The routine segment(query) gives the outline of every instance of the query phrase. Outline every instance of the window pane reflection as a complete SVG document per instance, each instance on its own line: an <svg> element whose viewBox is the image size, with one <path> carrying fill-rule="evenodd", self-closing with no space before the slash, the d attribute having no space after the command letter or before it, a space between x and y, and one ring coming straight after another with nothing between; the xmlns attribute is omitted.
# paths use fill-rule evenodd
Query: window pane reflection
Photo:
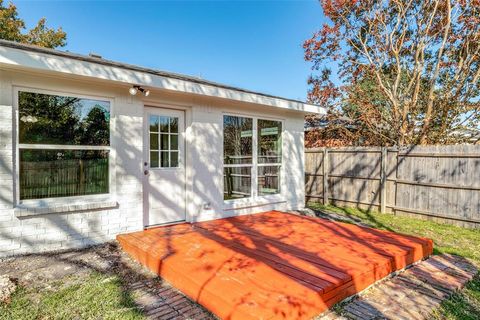
<svg viewBox="0 0 480 320"><path fill-rule="evenodd" d="M20 173L20 199L33 199L74 196L109 193L109 163L107 150L52 150L20 149L20 161L19 165Z"/></svg>
<svg viewBox="0 0 480 320"><path fill-rule="evenodd" d="M245 164L252 163L252 138L253 122L251 118L247 118L241 117L224 115L224 164Z"/></svg>
<svg viewBox="0 0 480 320"><path fill-rule="evenodd" d="M280 121L264 120L259 119L257 127L258 139L258 163L281 163L281 147L282 141L281 137L282 129L282 124Z"/></svg>
<svg viewBox="0 0 480 320"><path fill-rule="evenodd" d="M251 196L251 167L224 167L224 199L226 200L243 198Z"/></svg>
<svg viewBox="0 0 480 320"><path fill-rule="evenodd" d="M280 192L280 166L258 166L258 194L263 195L276 194Z"/></svg>
<svg viewBox="0 0 480 320"><path fill-rule="evenodd" d="M23 144L43 144L66 145L84 145L107 146L110 144L110 132L109 128L110 114L110 103L106 101L92 100L73 97L52 95L27 92L19 92L18 102L19 106L19 142Z"/></svg>

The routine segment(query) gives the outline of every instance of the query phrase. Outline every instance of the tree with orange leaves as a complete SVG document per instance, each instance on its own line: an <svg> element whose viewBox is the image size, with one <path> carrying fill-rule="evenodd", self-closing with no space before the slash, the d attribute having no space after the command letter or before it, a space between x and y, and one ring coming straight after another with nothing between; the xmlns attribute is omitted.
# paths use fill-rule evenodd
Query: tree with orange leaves
<svg viewBox="0 0 480 320"><path fill-rule="evenodd" d="M310 87L308 99L328 108L330 117L347 117L355 124L356 132L349 137L354 140L362 138L367 144L386 145L429 144L454 143L465 141L467 136L455 133L469 131L478 132L480 128L480 0L320 0L325 16L331 20L304 43L305 59L312 62L314 73L309 80ZM332 65L338 66L336 77L328 67Z"/></svg>

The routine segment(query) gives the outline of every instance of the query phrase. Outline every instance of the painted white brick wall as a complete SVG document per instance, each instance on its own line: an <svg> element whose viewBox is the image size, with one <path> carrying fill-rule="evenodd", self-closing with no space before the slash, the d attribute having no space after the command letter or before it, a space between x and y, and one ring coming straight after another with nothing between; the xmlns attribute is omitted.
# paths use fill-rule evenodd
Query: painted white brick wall
<svg viewBox="0 0 480 320"><path fill-rule="evenodd" d="M115 239L116 234L143 229L142 213L143 209L142 200L141 167L138 159L141 159L143 145L142 126L143 106L141 102L130 99L127 95L108 87L94 86L84 82L59 80L0 71L0 257L69 248L78 248ZM14 203L14 162L13 127L13 86L26 87L83 95L113 98L112 115L115 126L111 139L111 145L116 154L114 159L116 163L115 175L116 180L114 197L118 203L118 208L85 212L72 212L49 214L19 218L15 216Z"/></svg>
<svg viewBox="0 0 480 320"><path fill-rule="evenodd" d="M143 102L128 95L125 87L117 88L100 83L96 84L86 81L58 79L0 70L0 257L19 254L71 248L77 248L112 240L120 233L141 230L143 226ZM276 108L258 106L170 93L152 95L156 105L167 103L186 106L191 123L187 128L187 160L191 165L191 176L186 179L192 183L186 187L190 190L187 205L189 216L198 221L271 210L286 210L304 207L303 140L303 115L280 110ZM15 216L14 185L14 160L13 117L13 92L15 87L26 87L72 94L110 98L114 100L112 110L111 161L115 163L113 192L112 196L118 203L118 207L105 209L59 213L22 217ZM284 201L277 203L253 203L247 207L233 210L225 210L223 198L223 116L224 112L260 116L272 116L284 120L283 169L282 195ZM210 204L211 208L205 208L205 204Z"/></svg>

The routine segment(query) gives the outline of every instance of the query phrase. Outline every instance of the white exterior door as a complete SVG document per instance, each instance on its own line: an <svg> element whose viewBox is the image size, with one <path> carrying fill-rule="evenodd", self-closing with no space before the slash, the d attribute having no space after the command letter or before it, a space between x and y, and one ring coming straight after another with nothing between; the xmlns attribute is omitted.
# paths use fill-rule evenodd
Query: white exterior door
<svg viewBox="0 0 480 320"><path fill-rule="evenodd" d="M184 221L186 216L185 207L186 188L185 183L185 116L183 111L159 108L145 107L144 124L144 226L151 226Z"/></svg>

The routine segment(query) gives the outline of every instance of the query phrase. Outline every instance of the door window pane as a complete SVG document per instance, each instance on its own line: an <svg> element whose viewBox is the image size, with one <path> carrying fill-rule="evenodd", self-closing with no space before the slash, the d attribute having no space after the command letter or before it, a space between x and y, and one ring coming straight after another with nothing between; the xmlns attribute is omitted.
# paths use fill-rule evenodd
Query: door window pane
<svg viewBox="0 0 480 320"><path fill-rule="evenodd" d="M160 153L161 155L161 167L169 167L169 152L162 152Z"/></svg>
<svg viewBox="0 0 480 320"><path fill-rule="evenodd" d="M170 163L170 167L178 167L178 160L179 156L178 158L179 153L177 152L171 152L170 155L171 156Z"/></svg>
<svg viewBox="0 0 480 320"><path fill-rule="evenodd" d="M159 166L159 155L158 151L151 151L150 154L150 167L153 168L158 168Z"/></svg>
<svg viewBox="0 0 480 320"><path fill-rule="evenodd" d="M171 117L170 120L170 133L178 133L178 118L176 117Z"/></svg>
<svg viewBox="0 0 480 320"><path fill-rule="evenodd" d="M160 132L164 132L168 133L169 131L169 117L161 116L160 119Z"/></svg>
<svg viewBox="0 0 480 320"><path fill-rule="evenodd" d="M170 135L166 134L162 134L161 137L161 150L168 150L169 148L168 136Z"/></svg>
<svg viewBox="0 0 480 320"><path fill-rule="evenodd" d="M20 161L19 165L20 175L20 199L33 199L87 195L108 193L109 189L109 163L108 156L109 152L105 150L60 150L20 149Z"/></svg>
<svg viewBox="0 0 480 320"><path fill-rule="evenodd" d="M158 150L159 148L159 143L158 138L159 140L159 135L155 133L150 133L150 149L153 150Z"/></svg>
<svg viewBox="0 0 480 320"><path fill-rule="evenodd" d="M149 118L150 128L150 132L159 132L159 120L158 116L152 115L150 115Z"/></svg>
<svg viewBox="0 0 480 320"><path fill-rule="evenodd" d="M249 197L251 196L251 167L224 167L224 200L228 200Z"/></svg>
<svg viewBox="0 0 480 320"><path fill-rule="evenodd" d="M84 145L107 146L110 144L110 132L109 128L110 114L110 103L106 101L93 100L73 97L44 94L28 92L19 92L18 102L19 106L19 142L22 144L43 144L66 145Z"/></svg>
<svg viewBox="0 0 480 320"><path fill-rule="evenodd" d="M280 166L258 166L258 194L263 195L276 194L280 192Z"/></svg>
<svg viewBox="0 0 480 320"><path fill-rule="evenodd" d="M170 135L170 150L178 150L178 135L172 134L174 135Z"/></svg>
<svg viewBox="0 0 480 320"><path fill-rule="evenodd" d="M281 163L281 149L282 141L281 137L282 129L282 123L279 121L265 120L259 119L257 127L258 139L258 163Z"/></svg>
<svg viewBox="0 0 480 320"><path fill-rule="evenodd" d="M224 115L224 164L247 164L252 163L252 138L253 122L251 118Z"/></svg>

